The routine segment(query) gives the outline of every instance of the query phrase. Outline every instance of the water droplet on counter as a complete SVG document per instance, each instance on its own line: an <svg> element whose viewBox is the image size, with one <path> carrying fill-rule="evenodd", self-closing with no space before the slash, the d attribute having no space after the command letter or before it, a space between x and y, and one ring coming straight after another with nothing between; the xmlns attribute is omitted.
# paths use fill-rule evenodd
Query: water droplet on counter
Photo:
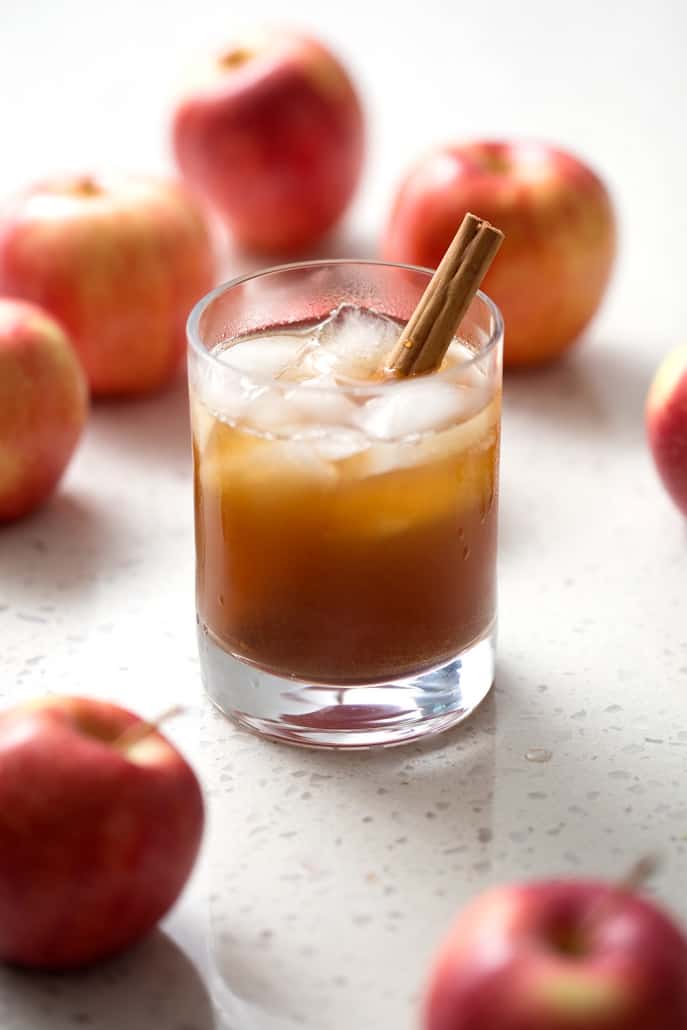
<svg viewBox="0 0 687 1030"><path fill-rule="evenodd" d="M552 759L553 755L552 751L539 747L531 748L525 753L525 759L530 762L537 763L544 763L548 762Z"/></svg>
<svg viewBox="0 0 687 1030"><path fill-rule="evenodd" d="M470 554L470 549L468 546L464 546L463 549L462 554L463 560L467 560L469 558Z"/></svg>

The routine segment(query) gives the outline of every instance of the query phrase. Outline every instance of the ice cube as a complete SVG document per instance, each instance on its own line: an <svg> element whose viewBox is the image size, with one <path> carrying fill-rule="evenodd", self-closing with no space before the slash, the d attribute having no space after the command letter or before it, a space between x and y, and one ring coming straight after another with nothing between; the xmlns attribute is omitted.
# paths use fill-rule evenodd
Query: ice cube
<svg viewBox="0 0 687 1030"><path fill-rule="evenodd" d="M218 420L214 420L210 431L200 452L199 467L201 481L206 489L222 492L243 474L245 470L250 470L255 463L260 461L260 454L269 446L269 442L254 435L240 431Z"/></svg>
<svg viewBox="0 0 687 1030"><path fill-rule="evenodd" d="M342 390L332 375L309 381L286 391L285 397L290 405L297 411L301 419L315 425L353 425L358 407Z"/></svg>
<svg viewBox="0 0 687 1030"><path fill-rule="evenodd" d="M424 463L448 458L476 450L485 450L492 446L495 440L499 415L499 403L496 399L489 405L465 420L440 432L429 434L421 438L416 446L410 449L415 451L415 463ZM408 448L404 448L407 457Z"/></svg>
<svg viewBox="0 0 687 1030"><path fill-rule="evenodd" d="M367 381L375 372L400 335L400 326L392 320L380 314L348 304L342 304L317 328L317 338L303 350L298 365L304 377L309 377L334 374L338 377Z"/></svg>
<svg viewBox="0 0 687 1030"><path fill-rule="evenodd" d="M450 369L450 380L461 385L482 390L488 382L485 368L479 362L475 362L475 353L466 343L456 340L449 346L446 356L446 364Z"/></svg>
<svg viewBox="0 0 687 1030"><path fill-rule="evenodd" d="M500 416L500 398L494 398L491 403L477 412L468 419L437 438L443 449L449 448L453 451L466 451L474 448L483 449L489 448L494 442L498 427Z"/></svg>
<svg viewBox="0 0 687 1030"><path fill-rule="evenodd" d="M276 440L264 442L264 446L253 451L250 461L242 462L240 467L233 465L231 469L231 481L225 479L226 488L248 494L266 504L277 501L279 497L299 491L326 490L336 485L339 477L334 464L320 453L312 441Z"/></svg>
<svg viewBox="0 0 687 1030"><path fill-rule="evenodd" d="M191 366L191 383L193 391L209 412L227 422L232 423L240 420L246 408L267 390L266 386L256 384L248 377L232 370L220 368L214 365Z"/></svg>
<svg viewBox="0 0 687 1030"><path fill-rule="evenodd" d="M322 433L319 439L313 441L315 450L319 456L329 461L339 462L348 460L365 452L370 446L369 441L365 434L359 430L343 427L332 427Z"/></svg>
<svg viewBox="0 0 687 1030"><path fill-rule="evenodd" d="M372 437L382 440L400 439L442 429L461 418L464 410L463 395L466 391L449 383L420 379L386 385L382 392L359 408L356 417L358 425Z"/></svg>
<svg viewBox="0 0 687 1030"><path fill-rule="evenodd" d="M314 485L324 489L338 482L338 473L330 461L320 455L311 441L268 440L215 421L204 451L200 457L200 474L205 488L221 492L255 493L267 503L271 495L299 489L311 489Z"/></svg>
<svg viewBox="0 0 687 1030"><path fill-rule="evenodd" d="M239 341L214 351L219 360L249 376L254 377L262 381L276 378L288 367L294 364L307 339L301 334L285 334L265 335Z"/></svg>
<svg viewBox="0 0 687 1030"><path fill-rule="evenodd" d="M409 448L393 443L378 443L370 444L368 439L369 446L365 449L347 456L339 468L347 478L369 478L385 474L408 464L405 452Z"/></svg>
<svg viewBox="0 0 687 1030"><path fill-rule="evenodd" d="M290 435L285 431L290 427L304 422L297 407L291 403L283 389L276 386L266 388L246 405L242 413L241 423L249 426L254 430L261 433L278 436Z"/></svg>
<svg viewBox="0 0 687 1030"><path fill-rule="evenodd" d="M317 486L323 489L333 486L338 480L338 473L329 460L325 459L309 441L280 440L271 442L260 451L258 460L254 460L242 473L240 485L252 490L256 488L263 488L267 491L272 492L302 488L307 489Z"/></svg>

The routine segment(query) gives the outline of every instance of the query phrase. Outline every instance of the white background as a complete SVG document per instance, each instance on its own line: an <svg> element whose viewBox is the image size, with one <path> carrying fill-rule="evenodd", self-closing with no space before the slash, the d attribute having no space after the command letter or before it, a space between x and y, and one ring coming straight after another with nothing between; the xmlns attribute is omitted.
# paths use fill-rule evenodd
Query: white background
<svg viewBox="0 0 687 1030"><path fill-rule="evenodd" d="M501 536L501 654L496 693L471 723L433 745L369 757L339 758L280 749L238 734L210 714L200 694L193 633L190 486L185 398L181 386L147 403L99 406L59 496L39 515L0 534L0 696L6 702L46 690L89 692L120 699L150 715L170 701L185 700L190 712L170 731L194 757L209 791L211 822L202 870L167 928L182 950L161 935L108 969L66 981L1 974L0 1023L9 1030L63 1030L88 1016L94 1029L161 1027L210 1030L214 1018L233 1030L341 1029L411 1030L428 957L456 907L488 884L533 874L615 875L641 852L658 848L666 859L654 889L678 914L687 919L684 776L687 753L687 531L658 484L643 441L642 407L653 369L664 351L687 338L686 73L687 10L681 1L621 2L363 3L232 4L0 0L0 191L4 194L59 170L168 171L167 112L186 68L200 53L226 45L240 26L286 19L320 35L347 61L365 96L371 131L364 186L332 251L353 256L373 252L401 171L431 143L477 136L521 136L550 139L587 157L610 185L620 218L622 249L605 307L580 347L555 368L506 380ZM551 749L552 762L537 766L523 757L532 746Z"/></svg>

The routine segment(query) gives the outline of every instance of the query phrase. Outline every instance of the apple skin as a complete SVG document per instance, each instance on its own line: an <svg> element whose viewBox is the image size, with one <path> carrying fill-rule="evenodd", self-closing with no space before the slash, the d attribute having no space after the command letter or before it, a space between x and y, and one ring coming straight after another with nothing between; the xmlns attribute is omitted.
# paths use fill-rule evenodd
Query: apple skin
<svg viewBox="0 0 687 1030"><path fill-rule="evenodd" d="M274 30L239 43L207 61L189 83L173 112L172 139L178 166L187 183L224 219L238 244L255 252L285 254L300 252L319 241L337 222L351 199L360 176L364 151L364 119L358 96L346 71L331 53L315 39L283 30Z"/></svg>
<svg viewBox="0 0 687 1030"><path fill-rule="evenodd" d="M0 292L42 305L64 326L72 338L94 395L137 395L156 390L173 378L185 348L185 322L190 308L213 285L214 261L207 227L196 202L180 184L163 180L130 178L109 180L86 176L37 184L11 202L0 217Z"/></svg>
<svg viewBox="0 0 687 1030"><path fill-rule="evenodd" d="M535 143L486 141L438 147L421 160L406 176L396 196L382 243L383 259L435 268L468 210L491 222L505 233L505 241L482 286L501 309L506 327L504 361L508 367L543 364L557 357L577 339L598 308L608 282L614 258L616 234L615 217L607 189L594 172L575 157L551 146Z"/></svg>
<svg viewBox="0 0 687 1030"><path fill-rule="evenodd" d="M0 714L0 960L35 968L64 970L88 965L123 950L148 932L173 904L191 872L201 840L204 815L200 786L190 766L165 738L155 731L124 754L110 745L125 729L141 721L132 713L109 703L74 697L54 697L22 705Z"/></svg>
<svg viewBox="0 0 687 1030"><path fill-rule="evenodd" d="M79 361L69 340L60 325L39 308L24 302L0 298L0 523L11 521L29 513L49 497L65 470L81 436L88 413L88 389Z"/></svg>
<svg viewBox="0 0 687 1030"><path fill-rule="evenodd" d="M479 897L458 917L435 961L425 1002L423 1030L682 1030L687 1024L687 940L669 918L648 901L603 883L587 881L552 881L496 888Z"/></svg>
<svg viewBox="0 0 687 1030"><path fill-rule="evenodd" d="M683 345L670 353L659 366L648 395L646 409L646 428L651 451L661 478L668 492L681 512L687 516L687 345Z"/></svg>

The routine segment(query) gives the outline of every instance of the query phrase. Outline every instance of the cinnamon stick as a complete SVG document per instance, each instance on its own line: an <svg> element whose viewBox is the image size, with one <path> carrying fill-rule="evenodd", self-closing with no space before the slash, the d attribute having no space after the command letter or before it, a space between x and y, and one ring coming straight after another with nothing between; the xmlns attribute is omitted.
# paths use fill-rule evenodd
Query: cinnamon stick
<svg viewBox="0 0 687 1030"><path fill-rule="evenodd" d="M385 372L401 376L415 375L439 368L461 322L503 239L503 234L487 222L469 213L465 217L397 343L385 362Z"/></svg>

